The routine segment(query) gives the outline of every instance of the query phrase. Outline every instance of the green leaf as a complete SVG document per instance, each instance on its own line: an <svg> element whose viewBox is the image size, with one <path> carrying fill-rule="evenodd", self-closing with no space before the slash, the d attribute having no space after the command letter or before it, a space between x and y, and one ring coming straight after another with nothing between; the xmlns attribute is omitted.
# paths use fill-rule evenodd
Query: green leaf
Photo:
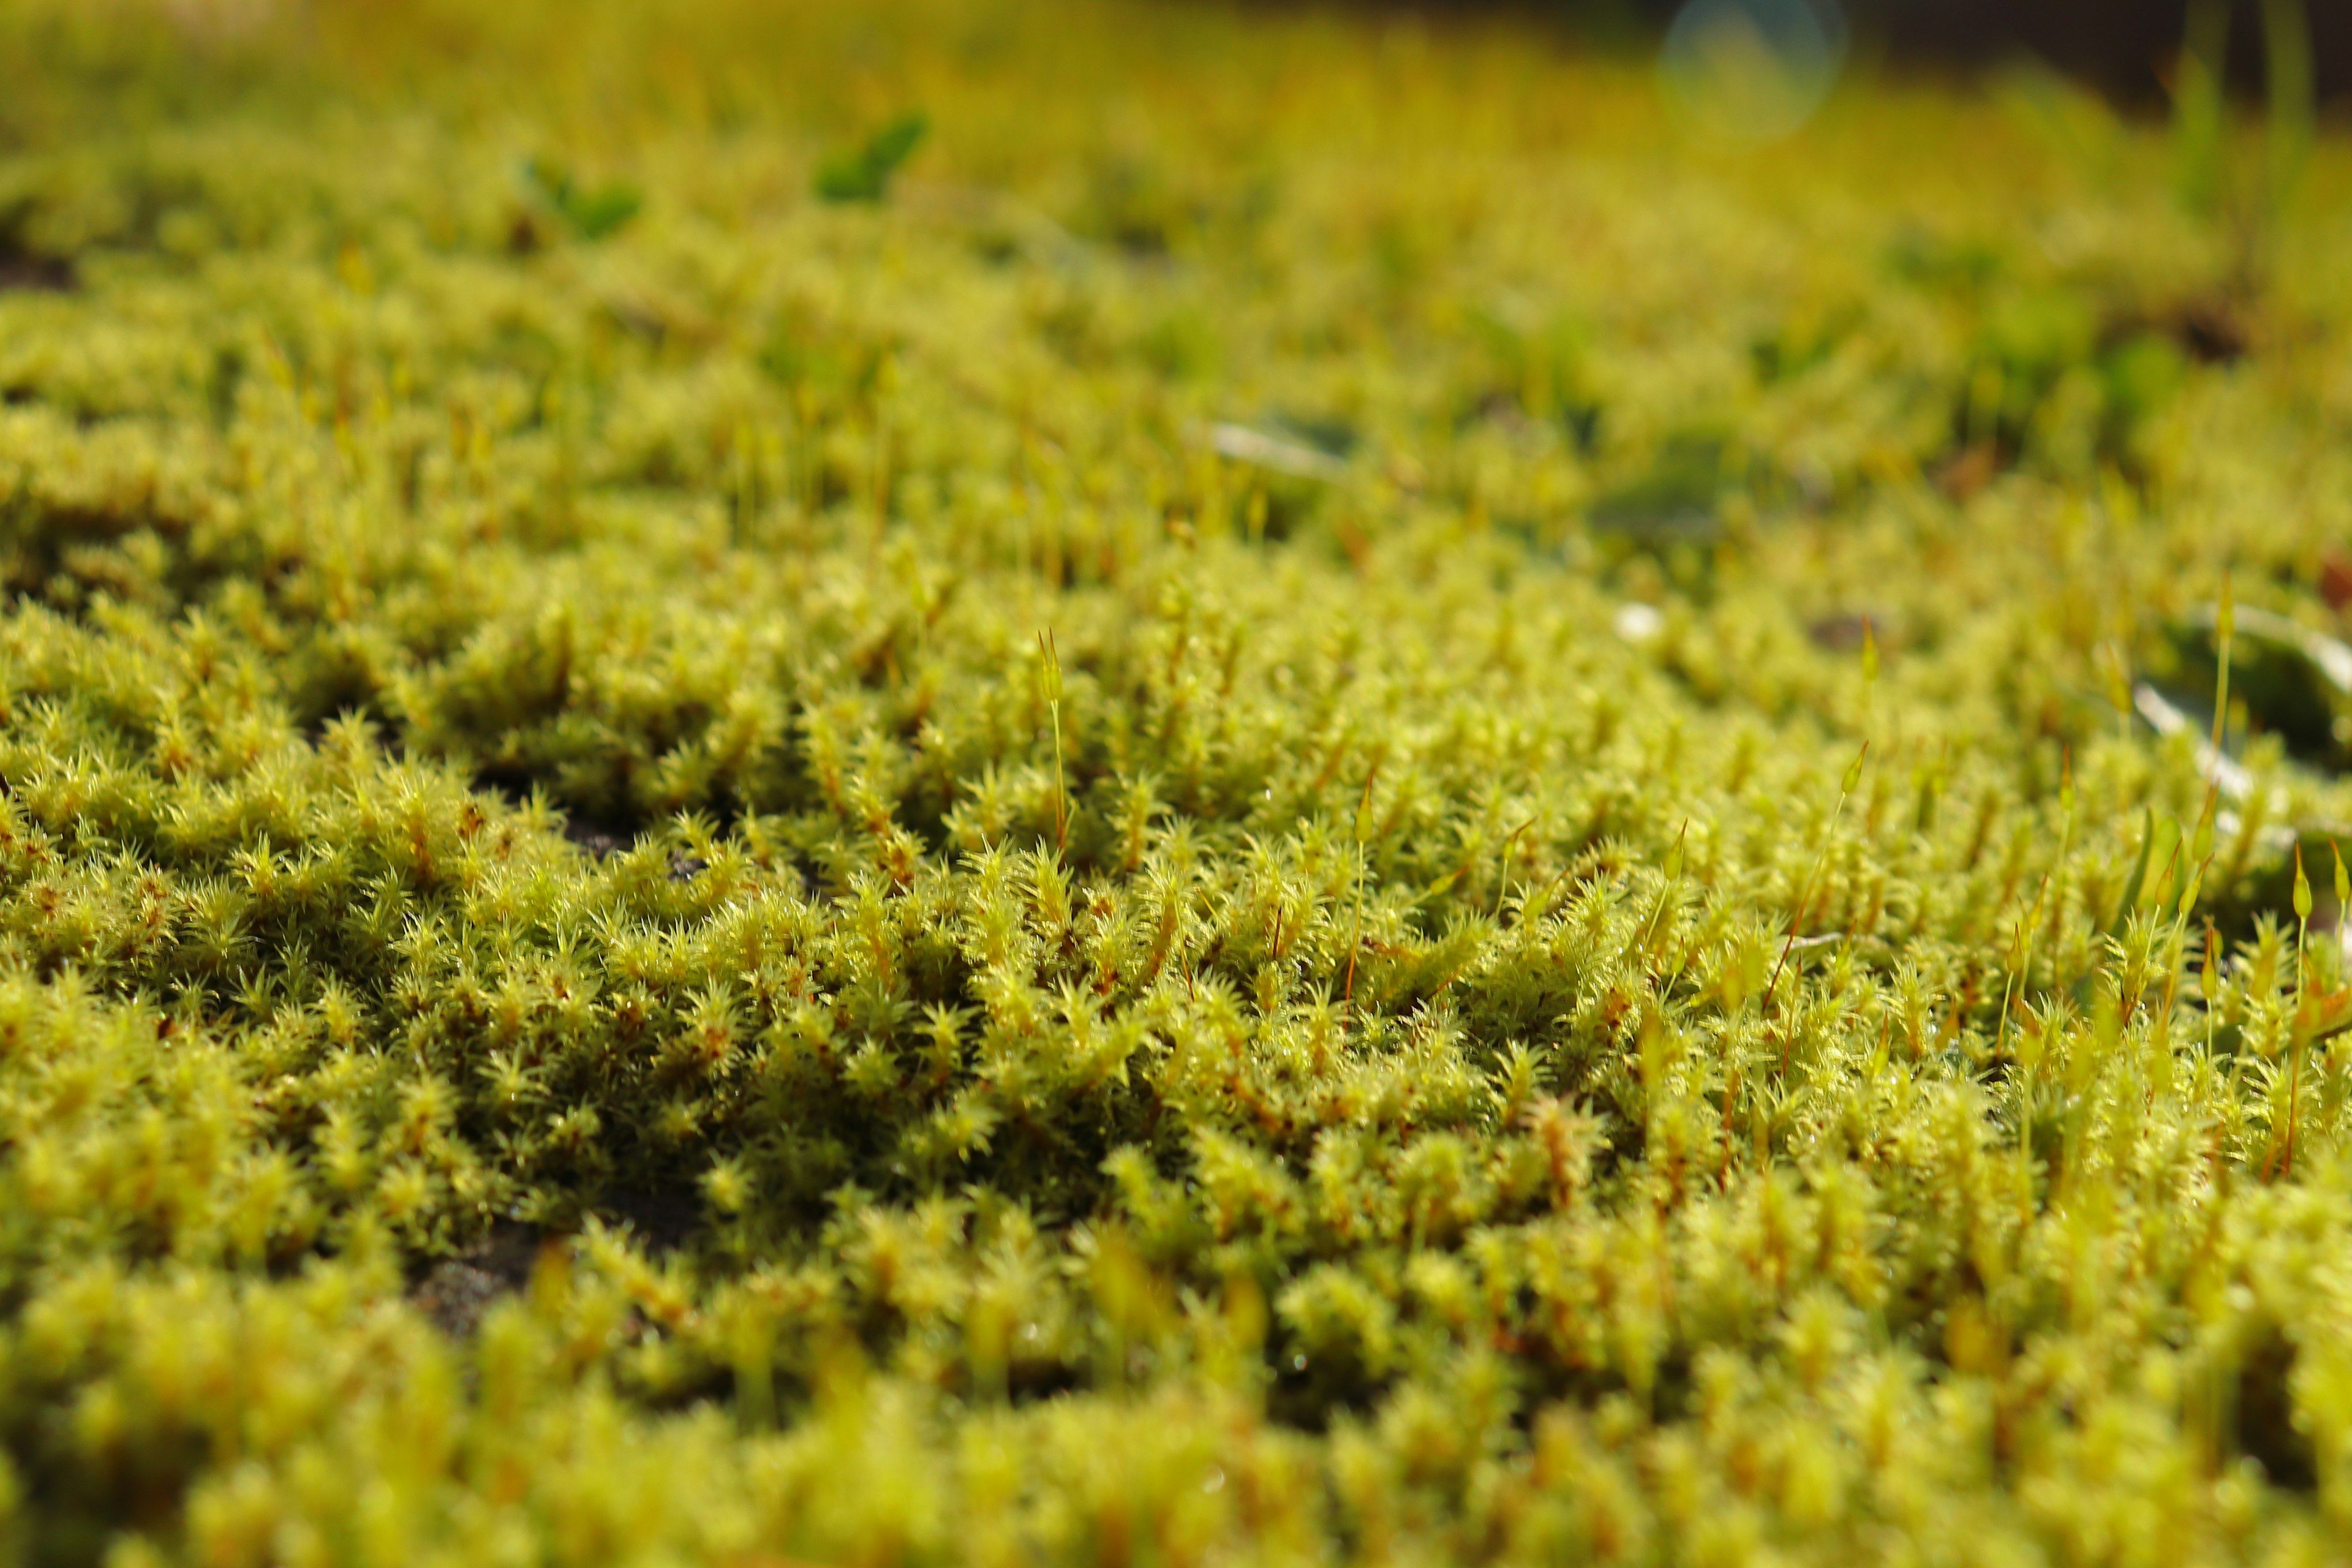
<svg viewBox="0 0 2352 1568"><path fill-rule="evenodd" d="M819 167L814 183L815 193L823 199L834 203L879 202L887 196L891 179L921 142L929 129L928 117L917 110L897 118L875 132L860 149L828 160Z"/></svg>
<svg viewBox="0 0 2352 1568"><path fill-rule="evenodd" d="M616 181L593 189L583 189L562 164L545 158L534 158L525 165L525 178L538 195L566 225L577 237L592 243L612 237L634 219L643 207L643 196L635 185Z"/></svg>

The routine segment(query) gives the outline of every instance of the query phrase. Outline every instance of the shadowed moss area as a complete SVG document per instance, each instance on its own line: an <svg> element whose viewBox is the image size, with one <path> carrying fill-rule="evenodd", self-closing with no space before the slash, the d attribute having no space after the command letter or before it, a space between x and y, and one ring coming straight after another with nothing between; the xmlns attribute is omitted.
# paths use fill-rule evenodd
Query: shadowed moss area
<svg viewBox="0 0 2352 1568"><path fill-rule="evenodd" d="M1790 142L1736 149L1674 121L1643 64L1575 57L1549 36L1105 5L103 6L25 2L0 18L0 1550L34 1563L2329 1563L2352 1535L2352 988L2335 837L2352 839L2352 145L2284 121L2134 126L2041 78L1958 94L1853 79Z"/></svg>

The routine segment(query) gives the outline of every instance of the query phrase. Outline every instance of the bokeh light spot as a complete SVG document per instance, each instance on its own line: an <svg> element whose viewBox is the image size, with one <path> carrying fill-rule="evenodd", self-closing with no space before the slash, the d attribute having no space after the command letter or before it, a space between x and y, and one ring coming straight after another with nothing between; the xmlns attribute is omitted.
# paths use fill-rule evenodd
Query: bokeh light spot
<svg viewBox="0 0 2352 1568"><path fill-rule="evenodd" d="M1795 132L1817 110L1835 80L1846 54L1847 28L1834 0L1690 0L1677 15L1663 43L1661 70L1666 97L1693 124L1709 134L1749 143L1774 142Z"/></svg>

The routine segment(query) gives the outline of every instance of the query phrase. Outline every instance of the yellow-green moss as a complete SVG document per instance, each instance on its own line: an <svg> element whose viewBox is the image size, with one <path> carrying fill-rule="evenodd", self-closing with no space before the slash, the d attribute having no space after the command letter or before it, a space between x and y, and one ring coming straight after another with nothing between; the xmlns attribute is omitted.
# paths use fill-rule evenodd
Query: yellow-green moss
<svg viewBox="0 0 2352 1568"><path fill-rule="evenodd" d="M1972 95L1855 80L1781 147L1717 148L1669 121L1644 71L1539 36L1102 5L289 6L26 4L0 21L0 1515L8 1552L59 1563L2324 1563L2352 1535L2352 1013L2329 837L2352 818L2349 703L2323 670L2352 587L2352 152L2325 134L2291 200L2252 139L2194 148L2243 199L2179 204L2179 149L2035 78ZM825 178L918 115L929 133L870 190ZM2239 703L2203 748L2225 598Z"/></svg>

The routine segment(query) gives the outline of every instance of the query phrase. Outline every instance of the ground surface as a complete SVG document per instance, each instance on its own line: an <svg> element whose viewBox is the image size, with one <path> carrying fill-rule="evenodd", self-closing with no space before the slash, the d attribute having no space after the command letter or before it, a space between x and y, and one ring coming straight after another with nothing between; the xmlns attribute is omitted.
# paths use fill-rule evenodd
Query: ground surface
<svg viewBox="0 0 2352 1568"><path fill-rule="evenodd" d="M2352 1016L2329 837L2352 817L2341 614L2352 593L2352 148L2326 135L2128 126L2044 79L1956 96L1853 80L1784 143L1718 146L1670 115L1649 72L1516 36L1085 5L728 5L585 7L11 6L0 29L0 1519L33 1561L140 1563L2330 1562L2352 1521Z"/></svg>

